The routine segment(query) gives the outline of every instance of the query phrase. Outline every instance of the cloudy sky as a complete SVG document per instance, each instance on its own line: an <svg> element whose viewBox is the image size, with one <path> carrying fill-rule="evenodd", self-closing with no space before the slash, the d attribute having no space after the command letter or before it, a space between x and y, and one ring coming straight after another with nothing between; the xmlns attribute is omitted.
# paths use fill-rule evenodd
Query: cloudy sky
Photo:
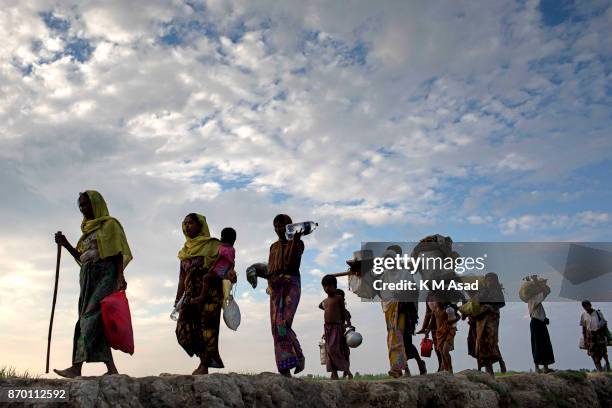
<svg viewBox="0 0 612 408"><path fill-rule="evenodd" d="M305 238L306 250L302 264L303 296L294 325L307 357L307 373L322 373L317 346L322 330L322 314L316 307L323 295L318 281L324 272L338 272L362 241L411 241L432 233L448 234L456 241L612 241L612 193L609 180L612 173L612 41L612 8L607 1L560 1L316 2L160 0L125 1L2 1L0 12L0 319L0 363L42 374L55 266L54 232L61 229L73 243L79 238L80 216L75 202L79 191L96 188L106 197L111 213L122 221L135 257L126 272L137 350L133 357L116 354L119 371L138 376L163 372L190 373L197 364L178 347L169 314L176 289L182 218L191 211L206 214L213 234L230 225L238 230L237 261L242 280L247 264L267 259L267 250L274 237L272 218L280 212L320 222L319 230ZM266 296L262 288L253 291L243 281L237 289L244 322L237 333L222 328L220 350L228 371L248 372L275 371ZM349 308L366 342L352 353L353 370L364 372L388 371L383 317L379 304L364 304L349 293ZM69 366L78 295L78 267L64 253L56 314L51 364L55 369ZM577 349L579 306L573 302L547 305L558 367L592 367L586 354ZM502 311L501 348L510 369L525 370L531 367L526 304L512 302ZM454 357L457 370L475 366L465 351L466 325L460 325ZM85 374L102 373L105 367L97 363L86 367ZM601 304L602 311L612 319L612 306Z"/></svg>

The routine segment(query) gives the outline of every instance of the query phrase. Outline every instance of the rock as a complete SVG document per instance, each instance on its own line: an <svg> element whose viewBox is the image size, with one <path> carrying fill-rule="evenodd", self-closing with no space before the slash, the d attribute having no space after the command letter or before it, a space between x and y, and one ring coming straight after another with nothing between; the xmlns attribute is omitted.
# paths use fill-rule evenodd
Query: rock
<svg viewBox="0 0 612 408"><path fill-rule="evenodd" d="M522 373L495 378L474 370L467 370L453 376L445 373L441 373L390 380L372 381L338 381L303 379L289 379L277 374L265 373L256 375L218 374L199 376L167 374L137 378L121 375L94 377L82 377L66 380L8 378L0 380L0 387L35 387L41 389L64 388L69 390L69 401L65 403L38 402L27 405L35 407L169 407L327 407L473 407L477 408L500 407L612 407L612 376L604 374L589 374L573 371L562 371L549 374ZM23 406L20 402L13 406Z"/></svg>

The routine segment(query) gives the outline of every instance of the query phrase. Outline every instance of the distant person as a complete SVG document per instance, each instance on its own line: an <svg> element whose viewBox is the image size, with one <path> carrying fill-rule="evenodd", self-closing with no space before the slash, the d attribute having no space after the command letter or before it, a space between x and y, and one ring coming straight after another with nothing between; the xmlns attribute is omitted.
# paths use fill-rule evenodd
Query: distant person
<svg viewBox="0 0 612 408"><path fill-rule="evenodd" d="M532 354L536 372L539 373L543 372L546 373L554 371L548 367L555 362L553 350L547 326L549 324L549 320L546 315L542 302L550 292L550 288L545 284L545 280L540 279L534 275L530 279L541 283L541 290L529 298L528 303L529 314L531 319L530 323L531 341ZM544 370L539 369L541 364Z"/></svg>
<svg viewBox="0 0 612 408"><path fill-rule="evenodd" d="M395 378L411 375L408 364L409 359L415 359L419 368L419 372L422 376L427 373L426 365L420 356L418 351L412 342L418 320L418 302L400 302L393 294L387 298L384 293L381 304L385 317L387 332L387 343L389 362L390 366L389 375ZM385 252L386 256L394 257L402 254L402 250L400 246L396 245L391 245ZM397 281L398 276L390 276L388 281ZM384 275L394 273L394 270L387 270Z"/></svg>
<svg viewBox="0 0 612 408"><path fill-rule="evenodd" d="M220 319L223 299L222 279L213 271L212 267L218 259L220 243L218 239L210 237L209 229L205 218L202 214L190 213L183 219L182 228L185 238L185 242L178 254L180 265L179 281L175 301L175 307L182 297L183 300L176 327L176 334L178 342L190 357L196 355L200 360L199 366L193 371L192 375L204 375L209 373L209 368L223 368L224 364L220 356L218 347ZM206 290L202 291L205 284Z"/></svg>
<svg viewBox="0 0 612 408"><path fill-rule="evenodd" d="M607 348L608 344L607 327L607 322L603 314L599 309L595 310L590 301L585 300L581 303L584 310L581 316L580 323L582 330L585 348L593 360L597 371L603 371L601 360L604 359L605 363L605 370L610 372L610 364L608 358Z"/></svg>
<svg viewBox="0 0 612 408"><path fill-rule="evenodd" d="M454 350L454 338L456 334L456 323L460 318L455 305L451 303L435 302L429 302L429 306L436 323L436 330L435 332L436 342L441 358L441 371L446 371L453 374L452 361L450 352ZM426 332L427 338L430 332Z"/></svg>
<svg viewBox="0 0 612 408"><path fill-rule="evenodd" d="M343 371L343 377L353 378L352 373L350 371L349 348L344 335L347 326L351 326L350 315L346 309L343 291L337 289L337 280L335 276L329 275L325 275L322 280L321 284L325 292L328 296L319 304L319 308L324 310L324 328L325 346L327 357L326 371L331 373L331 380L339 380L338 371Z"/></svg>
<svg viewBox="0 0 612 408"><path fill-rule="evenodd" d="M301 292L300 264L302 255L304 251L304 244L301 239L302 231L297 231L291 240L287 240L285 234L285 227L293 222L287 214L278 214L273 221L273 227L279 239L270 246L268 265L268 285L270 292L270 316L277 368L280 374L291 378L291 369L295 367L294 374L301 372L305 366L305 359L299 342L295 333L292 328L293 320L299 303Z"/></svg>
<svg viewBox="0 0 612 408"><path fill-rule="evenodd" d="M343 306L344 316L344 320L345 324L344 329L344 333L346 333L346 329L353 326L351 322L352 317L350 313L346 308L346 304L345 293L342 289L338 289L337 291L342 297L344 308ZM348 370L343 372L343 378L353 379L353 375L350 370ZM351 348L347 347L343 349L346 354L346 359L350 362L350 349ZM346 337L345 338L346 341Z"/></svg>
<svg viewBox="0 0 612 408"><path fill-rule="evenodd" d="M484 288L475 296L478 298L480 306L480 312L475 318L475 347L474 351L478 362L478 369L485 366L485 371L491 375L494 375L493 364L499 362L501 372L506 372L506 367L499 348L499 333L500 309L505 306L505 302L503 294L503 289L499 281L497 274L490 272L485 275L484 284Z"/></svg>
<svg viewBox="0 0 612 408"><path fill-rule="evenodd" d="M72 378L81 375L83 362L104 362L108 370L106 374L118 374L113 358L110 347L105 336L100 303L105 297L116 291L125 289L127 285L124 278L124 269L132 258L131 252L122 226L117 219L110 216L105 200L98 191L89 190L79 194L78 203L79 209L83 215L81 226L82 235L75 249L61 232L55 233L55 242L65 248L74 258L80 266L80 291L78 309L79 317L75 327L73 342L72 366L63 370L54 369L55 373L63 377Z"/></svg>
<svg viewBox="0 0 612 408"><path fill-rule="evenodd" d="M443 371L442 357L440 345L437 342L436 330L437 326L435 315L431 306L437 301L436 298L432 292L428 292L425 303L425 314L422 325L421 329L416 334L425 334L426 339L427 337L428 339L430 334L432 338L434 351L436 355L438 364L437 372Z"/></svg>
<svg viewBox="0 0 612 408"><path fill-rule="evenodd" d="M468 329L467 344L468 354L476 359L479 372L483 366L483 361L480 360L476 351L476 344L478 336L478 320L475 318L481 313L478 297L478 290L474 291L469 291L469 301L464 303L459 309L461 313L461 319L465 320L467 318L469 330ZM498 340L497 349L492 355L499 355L498 361L500 372L505 373L506 371L506 365L499 349L499 342ZM486 308L481 312L487 312ZM499 301L504 297L501 295Z"/></svg>

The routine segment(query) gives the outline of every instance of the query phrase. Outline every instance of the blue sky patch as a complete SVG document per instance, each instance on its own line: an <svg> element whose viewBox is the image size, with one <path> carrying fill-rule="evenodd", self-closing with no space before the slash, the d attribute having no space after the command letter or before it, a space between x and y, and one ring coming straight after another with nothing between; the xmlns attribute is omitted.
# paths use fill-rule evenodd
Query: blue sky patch
<svg viewBox="0 0 612 408"><path fill-rule="evenodd" d="M538 7L541 13L542 22L548 26L556 26L570 20L574 7L574 0L541 0Z"/></svg>
<svg viewBox="0 0 612 408"><path fill-rule="evenodd" d="M79 38L73 38L68 41L65 47L64 51L64 55L68 55L71 56L78 61L82 63L88 60L95 48L91 44L87 39Z"/></svg>
<svg viewBox="0 0 612 408"><path fill-rule="evenodd" d="M58 32L63 33L68 31L70 27L70 23L68 20L57 17L51 12L40 13L41 18L47 27L54 31Z"/></svg>
<svg viewBox="0 0 612 408"><path fill-rule="evenodd" d="M173 21L169 23L163 24L162 28L163 34L159 36L159 41L163 44L169 46L178 46L186 44L190 40L202 36L215 40L219 39L219 32L216 26L212 23L195 20L188 21Z"/></svg>

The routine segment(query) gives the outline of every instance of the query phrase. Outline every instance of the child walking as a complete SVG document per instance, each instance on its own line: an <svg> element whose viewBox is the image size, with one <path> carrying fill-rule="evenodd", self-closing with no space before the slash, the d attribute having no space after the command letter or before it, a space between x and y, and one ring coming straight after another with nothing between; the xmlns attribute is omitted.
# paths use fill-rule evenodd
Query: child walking
<svg viewBox="0 0 612 408"><path fill-rule="evenodd" d="M441 370L451 373L453 372L452 361L450 353L454 348L454 338L456 334L456 324L460 317L456 309L455 305L449 303L435 302L430 302L429 305L431 308L436 321L436 342L440 351L441 359ZM429 335L426 332L426 337Z"/></svg>
<svg viewBox="0 0 612 408"><path fill-rule="evenodd" d="M344 331L346 327L351 325L350 316L346 310L344 303L344 298L343 293L337 289L337 280L335 276L329 275L325 275L322 280L322 286L325 292L329 296L320 303L319 308L324 310L324 329L325 345L327 356L327 371L331 373L331 379L335 380L339 379L338 375L338 371L344 371L344 377L353 378L350 372L349 353L349 349L344 336Z"/></svg>
<svg viewBox="0 0 612 408"><path fill-rule="evenodd" d="M351 320L351 314L346 308L345 292L341 289L337 289L337 293L342 297L342 301L344 321L345 322L342 333L346 333L347 327L352 327ZM347 361L350 363L350 349L348 345L342 349L345 352ZM350 369L343 372L343 378L353 379L353 376ZM343 339L346 345L346 338L343 334Z"/></svg>

